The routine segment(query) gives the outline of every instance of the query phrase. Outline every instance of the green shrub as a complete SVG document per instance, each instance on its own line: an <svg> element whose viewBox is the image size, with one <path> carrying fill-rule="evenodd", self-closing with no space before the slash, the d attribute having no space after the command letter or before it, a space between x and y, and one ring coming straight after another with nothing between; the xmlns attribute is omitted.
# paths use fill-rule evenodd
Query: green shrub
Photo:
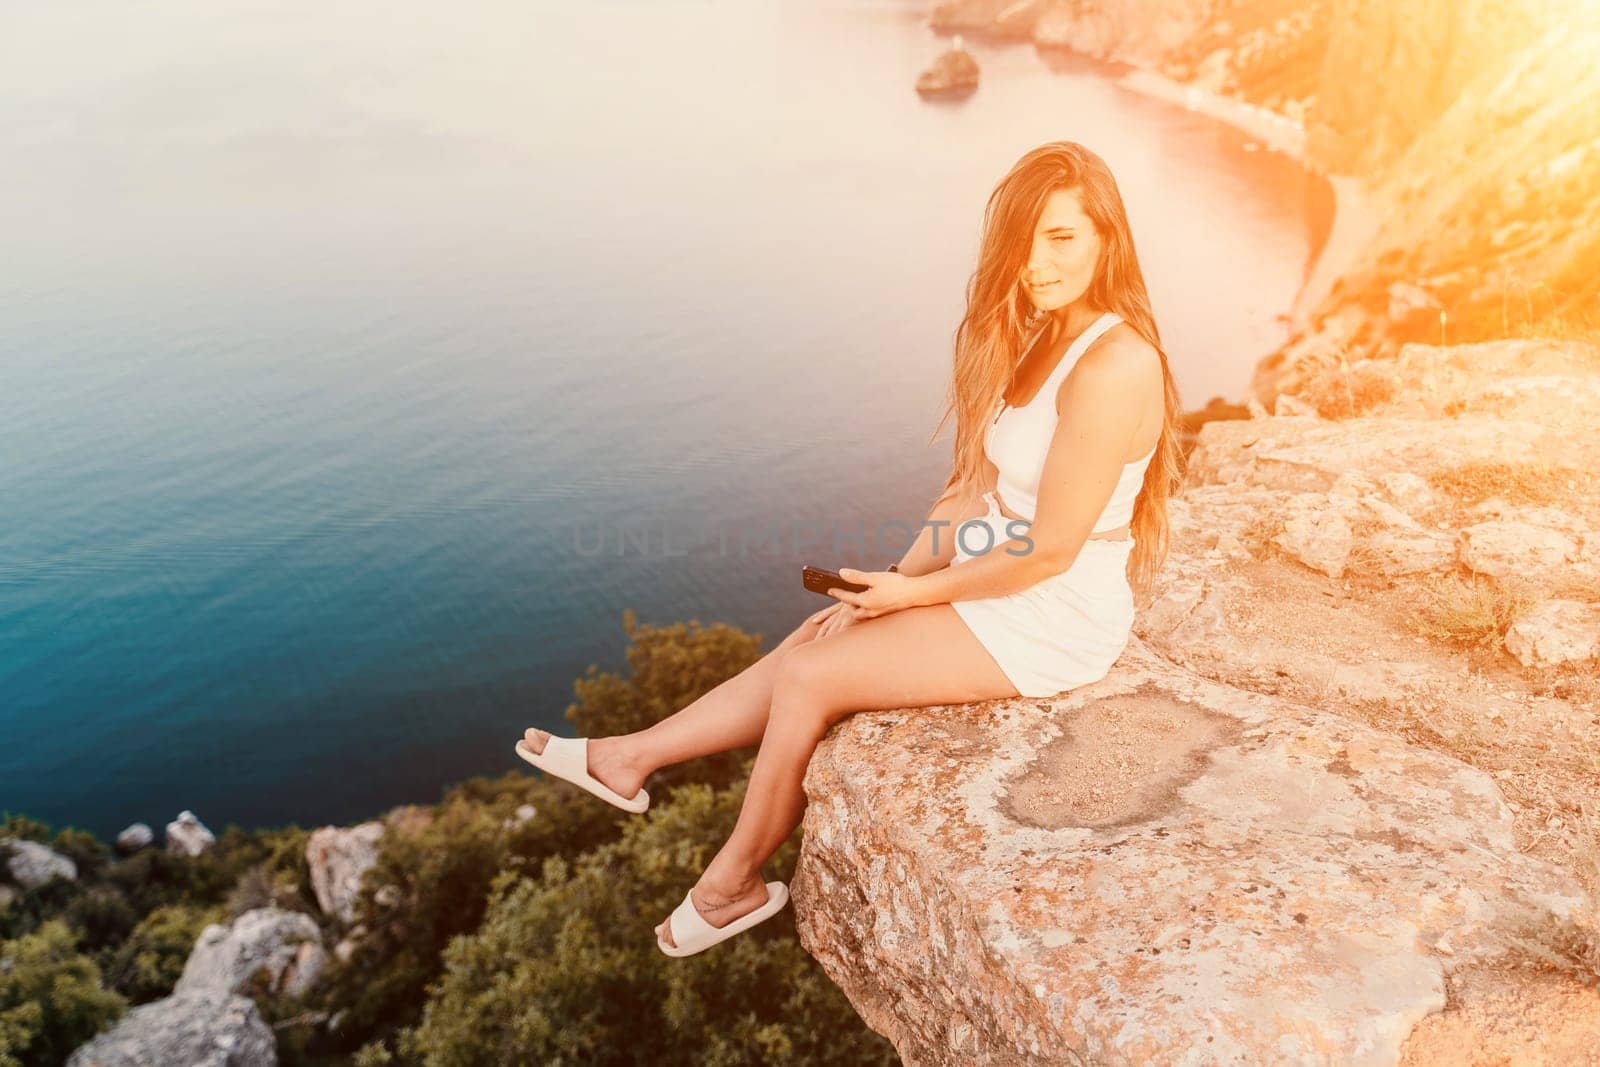
<svg viewBox="0 0 1600 1067"><path fill-rule="evenodd" d="M66 923L52 919L24 937L0 943L0 958L11 961L8 967L0 968L0 1067L61 1064L70 1052L120 1016L127 1004L119 994L101 987L99 970L91 958L77 951L77 936Z"/></svg>
<svg viewBox="0 0 1600 1067"><path fill-rule="evenodd" d="M81 947L90 953L122 943L137 925L140 918L117 888L103 885L86 885L80 881L81 889L66 906L56 914L78 933Z"/></svg>
<svg viewBox="0 0 1600 1067"><path fill-rule="evenodd" d="M79 880L91 880L100 876L111 861L112 855L110 848L91 833L69 827L61 830L49 844L50 848L72 860L76 866Z"/></svg>
<svg viewBox="0 0 1600 1067"><path fill-rule="evenodd" d="M180 904L164 906L147 915L123 942L104 955L102 962L106 984L121 993L133 1004L142 1004L168 995L181 975L186 961L200 934L208 924L227 921L226 907L215 905L207 907Z"/></svg>
<svg viewBox="0 0 1600 1067"><path fill-rule="evenodd" d="M47 844L51 838L49 825L21 814L5 811L0 826L0 839L11 837Z"/></svg>
<svg viewBox="0 0 1600 1067"><path fill-rule="evenodd" d="M511 1063L596 1064L897 1063L891 1045L864 1026L842 994L797 943L790 910L694 958L671 959L657 949L653 928L677 905L736 822L744 786L721 789L687 784L647 819L628 821L619 839L573 859L549 858L534 879L509 871L496 879L480 929L449 944L444 970L418 1026L401 1034L396 1048L403 1060L437 1067ZM788 881L799 849L793 839L775 855L765 875Z"/></svg>
<svg viewBox="0 0 1600 1067"><path fill-rule="evenodd" d="M476 929L484 913L492 881L499 872L535 866L547 856L580 852L589 845L614 838L627 814L579 794L569 785L513 771L498 779L475 779L449 791L426 826L408 833L390 831L380 839L378 861L366 877L354 908L355 924L364 929L349 960L332 966L325 1003L343 1010L338 1037L347 1048L386 1034L418 1018L426 999L426 987L440 973L442 953L452 938ZM518 824L512 814L522 804L532 804L538 813L535 818ZM388 904L378 902L378 889L388 886L383 895Z"/></svg>
<svg viewBox="0 0 1600 1067"><path fill-rule="evenodd" d="M326 1003L345 1009L338 1028L347 1048L382 1038L420 1018L429 985L441 973L443 952L452 938L478 929L494 878L504 870L537 872L547 857L577 855L614 839L634 817L596 801L567 784L528 770L469 780L452 789L437 808L433 823L414 835L387 833L380 841L378 863L366 879L355 908L356 922L366 930L349 962L334 966ZM578 699L565 713L583 737L611 736L641 730L680 709L759 659L760 637L723 624L702 628L698 622L661 627L637 624L631 609L623 615L630 675L627 679L593 667L573 685ZM738 773L742 757L728 752L662 770L649 781L653 808L664 801L674 786L694 779L724 785ZM539 815L523 824L514 823L513 813L522 804L532 804ZM381 886L393 886L395 904L384 908L373 896Z"/></svg>

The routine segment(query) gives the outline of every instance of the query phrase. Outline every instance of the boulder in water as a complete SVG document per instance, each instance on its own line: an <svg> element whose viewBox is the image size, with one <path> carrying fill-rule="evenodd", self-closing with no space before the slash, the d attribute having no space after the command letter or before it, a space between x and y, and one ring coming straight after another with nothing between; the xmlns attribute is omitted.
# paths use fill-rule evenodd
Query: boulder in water
<svg viewBox="0 0 1600 1067"><path fill-rule="evenodd" d="M951 48L944 52L917 78L916 91L925 98L958 98L967 96L977 88L979 77L979 69L975 59L963 47L960 37L956 37Z"/></svg>

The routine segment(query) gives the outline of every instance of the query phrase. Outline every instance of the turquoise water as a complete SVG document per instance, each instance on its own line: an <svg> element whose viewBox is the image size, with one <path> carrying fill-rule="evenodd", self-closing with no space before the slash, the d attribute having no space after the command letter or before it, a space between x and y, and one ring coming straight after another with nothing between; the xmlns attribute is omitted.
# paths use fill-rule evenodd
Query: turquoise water
<svg viewBox="0 0 1600 1067"><path fill-rule="evenodd" d="M0 228L0 501L0 808L109 835L135 819L161 825L187 807L212 826L352 821L403 801L432 801L453 780L521 765L510 749L526 724L557 728L584 667L623 668L622 608L650 623L725 620L776 641L822 600L799 587L802 560L880 566L901 549L892 526L879 552L872 531L923 517L948 466L949 430L930 446L986 195L1015 157L1045 139L1077 138L1104 155L1120 177L1158 317L1188 406L1243 394L1253 362L1274 346L1306 265L1315 185L1290 162L1203 118L1123 91L1092 63L1051 70L1029 47L976 47L984 85L960 106L927 106L910 86L939 47L915 4L502 4L463 12L407 1L365 5L79 4L14 12L0 54ZM783 544L785 537L861 523L865 551Z"/></svg>

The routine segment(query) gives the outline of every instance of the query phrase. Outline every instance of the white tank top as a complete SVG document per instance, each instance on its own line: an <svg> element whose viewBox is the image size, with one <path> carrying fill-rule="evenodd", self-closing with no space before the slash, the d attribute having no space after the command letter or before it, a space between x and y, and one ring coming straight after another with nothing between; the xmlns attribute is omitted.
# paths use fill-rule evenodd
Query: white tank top
<svg viewBox="0 0 1600 1067"><path fill-rule="evenodd" d="M997 490L1002 505L1031 522L1036 514L1037 495L1048 448L1059 420L1055 407L1059 385L1086 349L1105 332L1122 321L1115 312L1106 311L1074 340L1031 401L1019 408L1006 404L1003 396L997 400L997 414L991 420L984 437L984 452L998 469ZM1106 506L1092 528L1091 534L1116 529L1131 521L1134 503L1143 484L1144 473L1157 448L1153 447L1143 458L1126 464Z"/></svg>

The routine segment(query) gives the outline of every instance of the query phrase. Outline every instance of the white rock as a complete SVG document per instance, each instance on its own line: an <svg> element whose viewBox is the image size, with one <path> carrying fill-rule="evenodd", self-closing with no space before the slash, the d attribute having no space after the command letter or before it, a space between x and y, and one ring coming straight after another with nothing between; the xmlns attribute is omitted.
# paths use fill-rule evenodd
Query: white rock
<svg viewBox="0 0 1600 1067"><path fill-rule="evenodd" d="M1437 495L1425 479L1408 471L1389 471L1379 475L1378 480L1389 499L1409 514L1416 515L1431 509L1436 503Z"/></svg>
<svg viewBox="0 0 1600 1067"><path fill-rule="evenodd" d="M1289 554L1309 567L1336 578L1343 575L1353 543L1353 535L1349 524L1338 511L1328 510L1319 512L1303 512L1290 516L1285 522L1285 529L1272 539Z"/></svg>
<svg viewBox="0 0 1600 1067"><path fill-rule="evenodd" d="M1215 549L1220 556L1225 559L1239 559L1243 560L1253 558L1252 554L1248 548L1233 531L1229 530L1219 532Z"/></svg>
<svg viewBox="0 0 1600 1067"><path fill-rule="evenodd" d="M1489 520L1461 530L1460 561L1474 571L1494 576L1532 576L1561 567L1578 549L1573 539L1554 529L1517 521Z"/></svg>
<svg viewBox="0 0 1600 1067"><path fill-rule="evenodd" d="M1318 417L1317 409L1312 405L1299 397L1289 394L1280 394L1276 399L1274 407L1274 414L1280 417L1291 416L1305 416Z"/></svg>
<svg viewBox="0 0 1600 1067"><path fill-rule="evenodd" d="M0 839L0 850L9 850L10 854L7 860L7 868L13 880L24 889L32 889L54 878L63 878L70 881L76 881L78 872L75 864L72 860L37 842L14 838Z"/></svg>
<svg viewBox="0 0 1600 1067"><path fill-rule="evenodd" d="M309 915L268 906L243 913L229 926L210 924L200 935L175 988L175 994L207 990L241 993L250 991L260 974L267 990L275 994L303 995L317 983L328 960L316 922Z"/></svg>
<svg viewBox="0 0 1600 1067"><path fill-rule="evenodd" d="M1404 530L1417 530L1422 528L1418 522L1403 510L1382 500L1375 495L1368 494L1360 498L1361 505L1371 517L1384 524Z"/></svg>
<svg viewBox="0 0 1600 1067"><path fill-rule="evenodd" d="M110 1029L76 1050L66 1062L69 1067L277 1067L276 1040L251 999L218 991L200 991L161 999L132 1009Z"/></svg>
<svg viewBox="0 0 1600 1067"><path fill-rule="evenodd" d="M184 856L198 856L211 848L215 843L215 836L190 810L183 810L174 821L168 823L165 829L167 852Z"/></svg>
<svg viewBox="0 0 1600 1067"><path fill-rule="evenodd" d="M1569 600L1548 600L1540 603L1510 626L1505 637L1505 647L1526 667L1546 667L1569 662L1585 662L1600 656L1600 608Z"/></svg>
<svg viewBox="0 0 1600 1067"><path fill-rule="evenodd" d="M1362 546L1369 551L1374 560L1374 569L1379 573L1389 576L1426 572L1445 568L1453 563L1457 551L1455 539L1447 535L1424 530L1407 530L1386 529L1375 532L1362 539Z"/></svg>
<svg viewBox="0 0 1600 1067"><path fill-rule="evenodd" d="M154 841L154 833L150 826L140 821L132 824L119 833L115 840L115 846L118 852L125 854L130 854L152 845Z"/></svg>
<svg viewBox="0 0 1600 1067"><path fill-rule="evenodd" d="M334 826L321 827L311 834L307 843L307 860L314 892L321 910L348 925L354 918L354 907L364 875L377 861L377 845L386 830L383 821L369 821L350 828Z"/></svg>

